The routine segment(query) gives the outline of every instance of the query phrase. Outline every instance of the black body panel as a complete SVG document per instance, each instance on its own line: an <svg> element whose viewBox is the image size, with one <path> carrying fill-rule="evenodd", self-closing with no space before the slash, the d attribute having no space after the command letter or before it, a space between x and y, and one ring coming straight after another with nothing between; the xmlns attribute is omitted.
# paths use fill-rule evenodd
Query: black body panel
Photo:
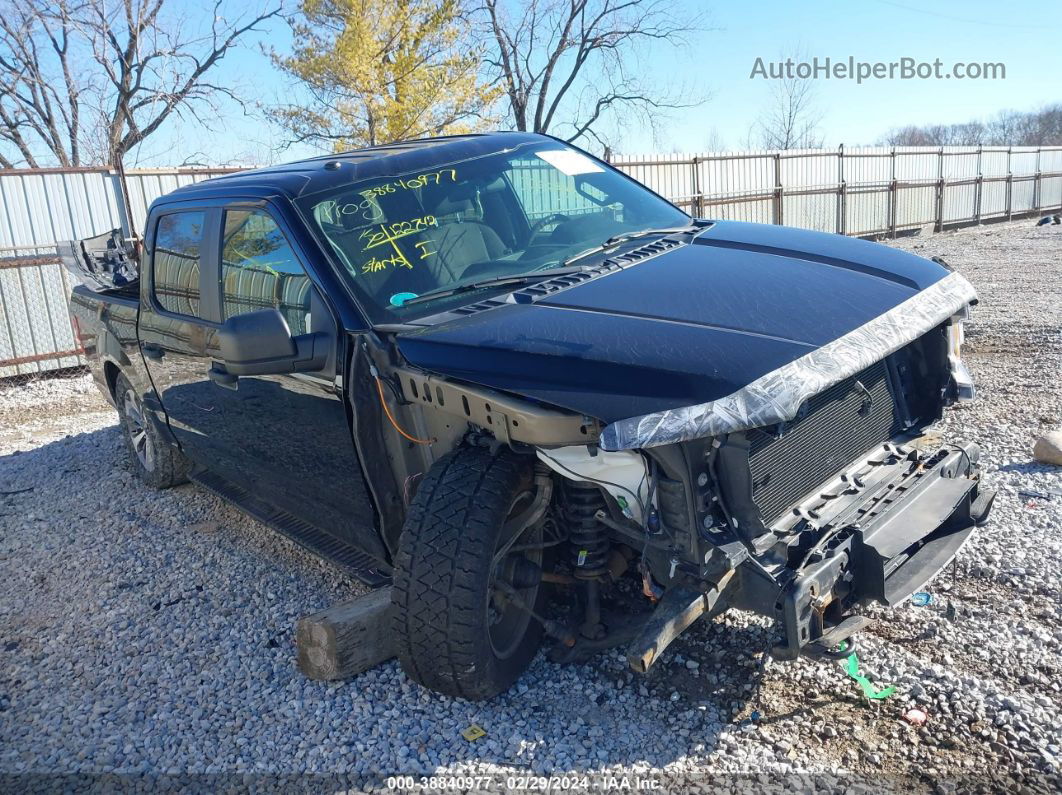
<svg viewBox="0 0 1062 795"><path fill-rule="evenodd" d="M400 334L398 348L409 361L423 368L547 402L609 422L628 417L712 401L731 394L757 378L867 323L948 274L942 266L906 253L839 236L736 222L717 222L692 242L562 290L516 302L490 301L473 314L440 316L435 324ZM762 235L771 244L757 247L745 241Z"/></svg>
<svg viewBox="0 0 1062 795"><path fill-rule="evenodd" d="M747 335L700 325L675 323L648 317L634 317L605 312L574 311L550 306L513 304L422 331L403 334L397 340L402 355L419 367L504 391L512 392L609 422L643 413L701 402L713 395L723 396L745 386L747 374L756 369L771 370L814 348L805 344L762 336Z"/></svg>
<svg viewBox="0 0 1062 795"><path fill-rule="evenodd" d="M350 575L371 587L379 587L390 582L390 567L382 563L379 558L368 555L357 547L337 540L334 534L320 530L319 524L313 524L290 513L266 500L258 490L250 491L225 480L212 472L202 471L192 477L195 482L277 530L308 550L327 559Z"/></svg>

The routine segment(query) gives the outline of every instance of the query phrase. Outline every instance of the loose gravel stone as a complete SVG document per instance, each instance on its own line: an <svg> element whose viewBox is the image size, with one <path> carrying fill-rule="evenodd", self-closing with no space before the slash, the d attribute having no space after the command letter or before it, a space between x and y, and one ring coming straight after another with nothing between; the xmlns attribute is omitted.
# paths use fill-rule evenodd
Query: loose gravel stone
<svg viewBox="0 0 1062 795"><path fill-rule="evenodd" d="M558 667L540 655L515 688L491 702L475 704L441 697L412 684L392 661L344 683L311 682L294 666L293 627L297 618L360 592L360 586L252 519L191 485L156 493L141 486L126 463L114 415L85 375L0 387L0 775L59 773L222 776L222 784L253 786L257 775L343 775L350 788L384 787L386 775L488 775L500 791L508 775L559 774L653 778L673 791L745 792L1015 789L1058 791L1062 710L1062 499L1024 496L1062 488L1062 470L1032 460L1032 441L1062 424L1062 232L1023 221L895 242L926 257L942 256L977 286L981 300L968 327L967 361L979 385L979 400L949 410L939 429L947 439L979 442L986 481L1000 492L991 519L929 588L930 604L871 611L879 620L859 643L862 669L874 682L898 687L888 700L869 702L837 663L775 662L765 653L775 639L771 620L738 611L693 627L646 677L631 677L621 653L604 653L587 665ZM925 726L910 726L901 716L913 707L927 714ZM474 722L488 736L470 744L459 733Z"/></svg>
<svg viewBox="0 0 1062 795"><path fill-rule="evenodd" d="M1050 431L1036 440L1033 449L1034 458L1039 462L1056 466L1062 466L1062 431Z"/></svg>

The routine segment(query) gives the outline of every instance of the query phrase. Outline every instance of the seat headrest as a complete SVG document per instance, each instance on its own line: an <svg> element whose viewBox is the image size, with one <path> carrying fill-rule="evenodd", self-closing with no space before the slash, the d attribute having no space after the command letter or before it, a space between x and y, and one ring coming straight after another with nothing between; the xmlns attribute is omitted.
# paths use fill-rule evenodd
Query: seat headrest
<svg viewBox="0 0 1062 795"><path fill-rule="evenodd" d="M475 186L469 182L458 184L445 184L437 186L426 186L422 191L422 201L425 211L438 216L442 216L466 213L474 209Z"/></svg>

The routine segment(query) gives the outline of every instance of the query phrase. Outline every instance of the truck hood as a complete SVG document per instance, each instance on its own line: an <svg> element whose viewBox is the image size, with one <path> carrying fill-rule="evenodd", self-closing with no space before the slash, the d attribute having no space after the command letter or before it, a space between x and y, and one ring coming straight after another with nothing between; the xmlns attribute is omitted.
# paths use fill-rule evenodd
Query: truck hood
<svg viewBox="0 0 1062 795"><path fill-rule="evenodd" d="M968 284L941 264L884 246L842 236L757 224L718 221L692 241L553 293L531 289L437 317L425 327L400 333L396 344L410 363L442 374L561 407L611 423L659 418L662 413L712 404L735 395L788 366L812 360L817 353L858 333L875 354L872 362L889 353L864 332L872 322L922 302L917 297L940 282L962 281L961 297L949 288L929 320L921 316L900 333L888 335L890 345L913 331L912 340L948 317L974 296ZM819 368L831 369L823 358ZM624 440L610 439L613 448Z"/></svg>

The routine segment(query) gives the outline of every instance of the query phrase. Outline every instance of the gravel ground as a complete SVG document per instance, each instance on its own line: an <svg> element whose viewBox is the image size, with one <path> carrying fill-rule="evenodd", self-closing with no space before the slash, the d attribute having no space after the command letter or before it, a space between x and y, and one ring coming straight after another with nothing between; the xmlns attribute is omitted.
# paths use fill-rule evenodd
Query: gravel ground
<svg viewBox="0 0 1062 795"><path fill-rule="evenodd" d="M224 776L346 774L353 786L382 785L389 774L475 774L493 776L494 786L537 773L588 775L599 790L611 775L653 780L665 789L844 790L856 782L866 789L1058 791L1062 750L1062 501L1023 497L1018 491L1062 488L1062 470L1032 463L1030 449L1037 434L1062 423L1062 231L1019 222L897 242L925 256L941 255L971 279L982 296L968 334L968 361L980 387L980 399L948 413L943 432L981 443L987 479L1000 491L992 520L931 587L932 602L885 614L860 644L864 669L877 683L897 685L897 693L884 701L867 701L837 663L773 663L762 654L772 641L769 622L738 612L692 628L647 678L633 677L618 653L603 655L586 666L557 667L541 656L511 692L485 705L439 697L407 681L394 661L340 685L308 682L294 668L293 624L299 616L349 597L360 587L250 518L191 485L156 494L139 485L125 461L114 414L85 375L0 389L0 769L8 786L55 780L9 777L20 774L147 774L166 777L221 775L214 783L248 781ZM901 719L910 706L927 712L927 725L917 729ZM486 737L469 743L459 733L473 722L486 729Z"/></svg>

